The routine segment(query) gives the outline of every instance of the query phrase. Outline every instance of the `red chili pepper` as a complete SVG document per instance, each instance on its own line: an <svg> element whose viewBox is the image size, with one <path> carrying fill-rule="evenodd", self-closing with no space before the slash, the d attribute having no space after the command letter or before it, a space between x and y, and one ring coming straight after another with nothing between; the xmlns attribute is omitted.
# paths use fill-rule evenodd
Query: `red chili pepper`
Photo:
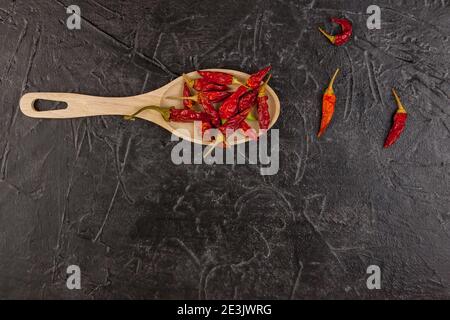
<svg viewBox="0 0 450 320"><path fill-rule="evenodd" d="M228 98L231 94L231 92L223 91L219 91L215 92L211 91L212 92L202 92L201 95L203 95L210 101L214 103L217 103L222 101Z"/></svg>
<svg viewBox="0 0 450 320"><path fill-rule="evenodd" d="M387 148L393 145L399 138L405 128L408 115L406 110L401 101L395 89L392 89L398 108L394 117L394 121L389 133L384 144L384 148Z"/></svg>
<svg viewBox="0 0 450 320"><path fill-rule="evenodd" d="M258 136L255 130L254 130L245 120L241 122L240 127L246 136L247 136L252 140L258 140Z"/></svg>
<svg viewBox="0 0 450 320"><path fill-rule="evenodd" d="M266 96L262 96L264 97L258 97L258 117L259 125L261 130L266 130L269 128L270 122L270 116L267 100L268 102L268 97Z"/></svg>
<svg viewBox="0 0 450 320"><path fill-rule="evenodd" d="M257 90L253 90L248 92L240 99L239 104L239 112L241 112L252 107L256 103L258 94L258 92Z"/></svg>
<svg viewBox="0 0 450 320"><path fill-rule="evenodd" d="M239 129L241 125L242 121L243 123L247 117L250 110L251 109L248 109L236 115L229 119L223 124L219 128L219 129L225 136L227 131L231 131L233 132Z"/></svg>
<svg viewBox="0 0 450 320"><path fill-rule="evenodd" d="M186 100L198 102L201 100L200 96L202 96L209 100L210 102L215 103L221 102L223 100L227 98L231 95L231 93L226 91L210 91L206 92L200 92L196 95L192 96L174 97L168 97L168 99L174 99L181 100L185 101Z"/></svg>
<svg viewBox="0 0 450 320"><path fill-rule="evenodd" d="M195 89L195 90L200 92L213 91L225 91L229 89L226 85L222 85L210 82L205 79L202 78L194 80L189 78L187 75L183 75L184 78L189 87Z"/></svg>
<svg viewBox="0 0 450 320"><path fill-rule="evenodd" d="M203 71L197 71L203 78L210 82L222 85L234 85L232 84L242 85L242 84L237 78L232 75L223 72Z"/></svg>
<svg viewBox="0 0 450 320"><path fill-rule="evenodd" d="M208 121L209 119L207 113L203 112L196 112L192 110L184 109L185 110L179 109L172 109L170 113L170 121L179 122L203 121Z"/></svg>
<svg viewBox="0 0 450 320"><path fill-rule="evenodd" d="M250 76L250 77L247 81L247 86L253 89L257 89L261 84L261 83L265 77L270 71L272 67L270 66L269 66L265 68Z"/></svg>
<svg viewBox="0 0 450 320"><path fill-rule="evenodd" d="M327 33L321 28L319 28L320 32L329 39L329 41L333 44L337 46L340 46L348 42L351 38L353 32L352 23L348 20L346 19L332 18L331 21L340 25L342 29L341 33L334 36L331 35Z"/></svg>
<svg viewBox="0 0 450 320"><path fill-rule="evenodd" d="M209 122L202 122L202 124L201 131L203 136L206 132L207 131L211 129L212 129L212 124Z"/></svg>
<svg viewBox="0 0 450 320"><path fill-rule="evenodd" d="M210 120L213 126L218 127L219 127L221 123L218 111L215 108L205 95L200 94L198 97L199 97L199 102L203 107L204 111L210 116Z"/></svg>
<svg viewBox="0 0 450 320"><path fill-rule="evenodd" d="M194 105L194 101L190 99L184 99L183 102L184 107L187 109L193 109ZM188 85L186 84L188 83L184 83L183 92L183 96L186 97L190 97L191 95L191 93Z"/></svg>
<svg viewBox="0 0 450 320"><path fill-rule="evenodd" d="M271 120L269 110L268 101L268 97L266 94L266 87L270 79L270 75L269 77L265 83L260 87L258 94L258 108L257 106L258 116L259 126L261 130L267 130L269 127Z"/></svg>
<svg viewBox="0 0 450 320"><path fill-rule="evenodd" d="M336 98L333 87L335 80L340 70L341 69L337 69L323 97L322 113L322 117L320 129L318 135L319 138L324 134L332 119L335 110Z"/></svg>
<svg viewBox="0 0 450 320"><path fill-rule="evenodd" d="M239 99L247 92L248 88L244 86L240 86L229 98L227 98L219 109L219 114L221 119L226 120L232 117L238 112L239 104Z"/></svg>
<svg viewBox="0 0 450 320"><path fill-rule="evenodd" d="M149 110L153 110L158 111L161 115L166 121L183 122L192 122L196 121L209 122L210 118L206 112L197 112L193 110L187 109L177 109L173 107L169 108L165 108L156 106L148 106L142 108L132 115L130 116L124 116L124 119L134 121L138 115L144 111Z"/></svg>

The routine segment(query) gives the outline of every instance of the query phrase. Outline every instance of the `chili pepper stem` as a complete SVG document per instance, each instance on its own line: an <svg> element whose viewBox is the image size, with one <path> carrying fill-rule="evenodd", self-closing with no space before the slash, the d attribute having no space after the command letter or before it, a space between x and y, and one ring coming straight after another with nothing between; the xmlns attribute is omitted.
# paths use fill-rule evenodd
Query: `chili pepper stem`
<svg viewBox="0 0 450 320"><path fill-rule="evenodd" d="M137 116L141 113L147 110L154 110L159 112L164 119L166 121L170 121L170 108L164 108L156 106L147 106L140 109L135 113L131 115L128 116L124 116L124 119L130 121L135 121Z"/></svg>
<svg viewBox="0 0 450 320"><path fill-rule="evenodd" d="M239 80L237 78L233 77L232 84L233 85L237 85L244 86L248 88L249 88L247 85L243 83Z"/></svg>
<svg viewBox="0 0 450 320"><path fill-rule="evenodd" d="M271 80L272 74L270 74L267 78L266 80L261 87L262 89L263 87L265 92L267 86L268 86L269 81Z"/></svg>
<svg viewBox="0 0 450 320"><path fill-rule="evenodd" d="M194 84L194 80L190 79L186 74L182 74L182 76L188 86L192 89Z"/></svg>
<svg viewBox="0 0 450 320"><path fill-rule="evenodd" d="M338 68L333 76L331 81L329 87L330 88L332 89L337 76L339 74L340 70L340 68Z"/></svg>
<svg viewBox="0 0 450 320"><path fill-rule="evenodd" d="M393 87L392 91L395 98L396 102L398 106L398 108L397 112L400 113L405 113L407 112L400 99L395 89Z"/></svg>
<svg viewBox="0 0 450 320"><path fill-rule="evenodd" d="M334 44L336 40L336 37L329 34L321 28L319 26L319 30L326 38L327 36L327 38L330 42Z"/></svg>
<svg viewBox="0 0 450 320"><path fill-rule="evenodd" d="M340 71L340 68L338 68L333 76L327 89L327 93L329 94L330 93L334 93L334 88L333 90L334 83Z"/></svg>
<svg viewBox="0 0 450 320"><path fill-rule="evenodd" d="M264 97L266 94L266 88L272 76L271 74L270 74L267 79L260 88L258 95L260 97Z"/></svg>
<svg viewBox="0 0 450 320"><path fill-rule="evenodd" d="M205 160L210 154L211 154L214 149L222 143L223 143L225 148L228 148L227 141L233 139L238 133L237 129L236 131L227 138L221 133L220 134L217 138L217 139L204 154L203 156Z"/></svg>
<svg viewBox="0 0 450 320"><path fill-rule="evenodd" d="M167 99L178 100L191 100L197 102L198 102L198 98L197 96L187 97L178 97L170 96L168 97L167 98Z"/></svg>

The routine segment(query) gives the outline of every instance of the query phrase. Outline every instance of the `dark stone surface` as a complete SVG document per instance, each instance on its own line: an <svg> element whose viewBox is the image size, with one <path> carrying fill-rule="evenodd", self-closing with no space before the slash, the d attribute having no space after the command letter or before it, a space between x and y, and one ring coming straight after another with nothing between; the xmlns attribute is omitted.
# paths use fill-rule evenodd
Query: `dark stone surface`
<svg viewBox="0 0 450 320"><path fill-rule="evenodd" d="M450 30L450 4L448 0L408 1L376 1L382 9L382 30L371 31L366 28L366 8L375 1L225 1L221 4L214 1L50 1L0 0L0 111L0 298L134 298L239 298L450 298L450 110L449 106ZM167 132L144 121L129 124L117 117L70 120L38 120L25 117L19 112L18 101L23 93L34 91L78 92L103 96L128 96L158 88L183 72L210 67L223 67L251 72L271 62L274 69L273 87L281 98L282 112L276 127L280 129L280 172L274 176L259 176L258 166L174 166L169 159L173 144ZM344 70L336 85L338 101L334 122L323 141L316 140L322 91L338 65ZM390 150L381 149L396 106L389 89L397 87L410 113L409 125L400 141ZM348 46L332 48L316 29L320 24L332 29L327 17L335 15L349 17L355 24L355 37ZM82 30L69 31L65 25L65 5L78 4L82 11ZM382 267L382 290L374 292L366 288L366 268L373 263ZM75 263L82 269L82 291L66 290L66 268Z"/></svg>

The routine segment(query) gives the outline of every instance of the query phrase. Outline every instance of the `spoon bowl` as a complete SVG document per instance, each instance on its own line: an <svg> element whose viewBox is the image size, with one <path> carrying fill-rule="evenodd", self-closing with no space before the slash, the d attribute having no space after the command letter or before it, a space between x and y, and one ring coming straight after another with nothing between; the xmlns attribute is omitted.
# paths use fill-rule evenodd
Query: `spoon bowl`
<svg viewBox="0 0 450 320"><path fill-rule="evenodd" d="M65 119L109 115L125 116L133 114L145 106L155 105L155 106L183 108L182 101L173 100L169 98L175 96L180 96L183 89L184 81L183 77L179 77L168 84L158 89L151 92L136 96L115 98L107 97L100 97L69 93L28 93L23 96L20 101L20 109L24 115L34 118L59 119ZM139 114L137 117L154 123L183 139L199 144L210 145L214 143L210 141L202 140L200 132L194 134L195 128L193 123L168 122L163 119L159 112L152 110L146 110ZM271 117L270 129L277 122L280 112L280 102L275 92L268 85L267 90L269 110ZM45 111L39 111L34 107L37 100L45 100L59 102L65 102L68 106L64 109ZM232 75L245 82L251 76L239 71L223 69L210 69L207 71L213 71L224 72ZM240 133L237 133L237 139L230 144L238 144L247 142L249 138ZM249 125L258 132L258 125L257 121L248 121ZM198 74L195 71L188 74L191 79L199 78Z"/></svg>

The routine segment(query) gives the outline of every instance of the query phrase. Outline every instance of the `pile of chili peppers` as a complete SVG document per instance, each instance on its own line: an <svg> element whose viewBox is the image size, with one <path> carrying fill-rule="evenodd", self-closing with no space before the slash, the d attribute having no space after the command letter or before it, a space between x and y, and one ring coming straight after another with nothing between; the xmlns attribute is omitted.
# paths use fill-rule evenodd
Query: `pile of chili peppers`
<svg viewBox="0 0 450 320"><path fill-rule="evenodd" d="M202 121L202 135L209 129L216 128L225 136L238 130L242 130L245 135L254 140L258 140L258 135L247 121L253 120L253 108L257 112L260 131L268 130L271 121L268 104L266 89L270 77L271 65L254 74L244 83L232 75L223 72L209 71L197 71L200 79L192 79L183 74L184 84L181 97L168 97L182 100L184 109L168 108L153 106L144 107L133 115L124 117L128 120L134 120L138 114L146 110L157 110L166 121L185 122ZM238 86L236 90L232 91L230 86Z"/></svg>

